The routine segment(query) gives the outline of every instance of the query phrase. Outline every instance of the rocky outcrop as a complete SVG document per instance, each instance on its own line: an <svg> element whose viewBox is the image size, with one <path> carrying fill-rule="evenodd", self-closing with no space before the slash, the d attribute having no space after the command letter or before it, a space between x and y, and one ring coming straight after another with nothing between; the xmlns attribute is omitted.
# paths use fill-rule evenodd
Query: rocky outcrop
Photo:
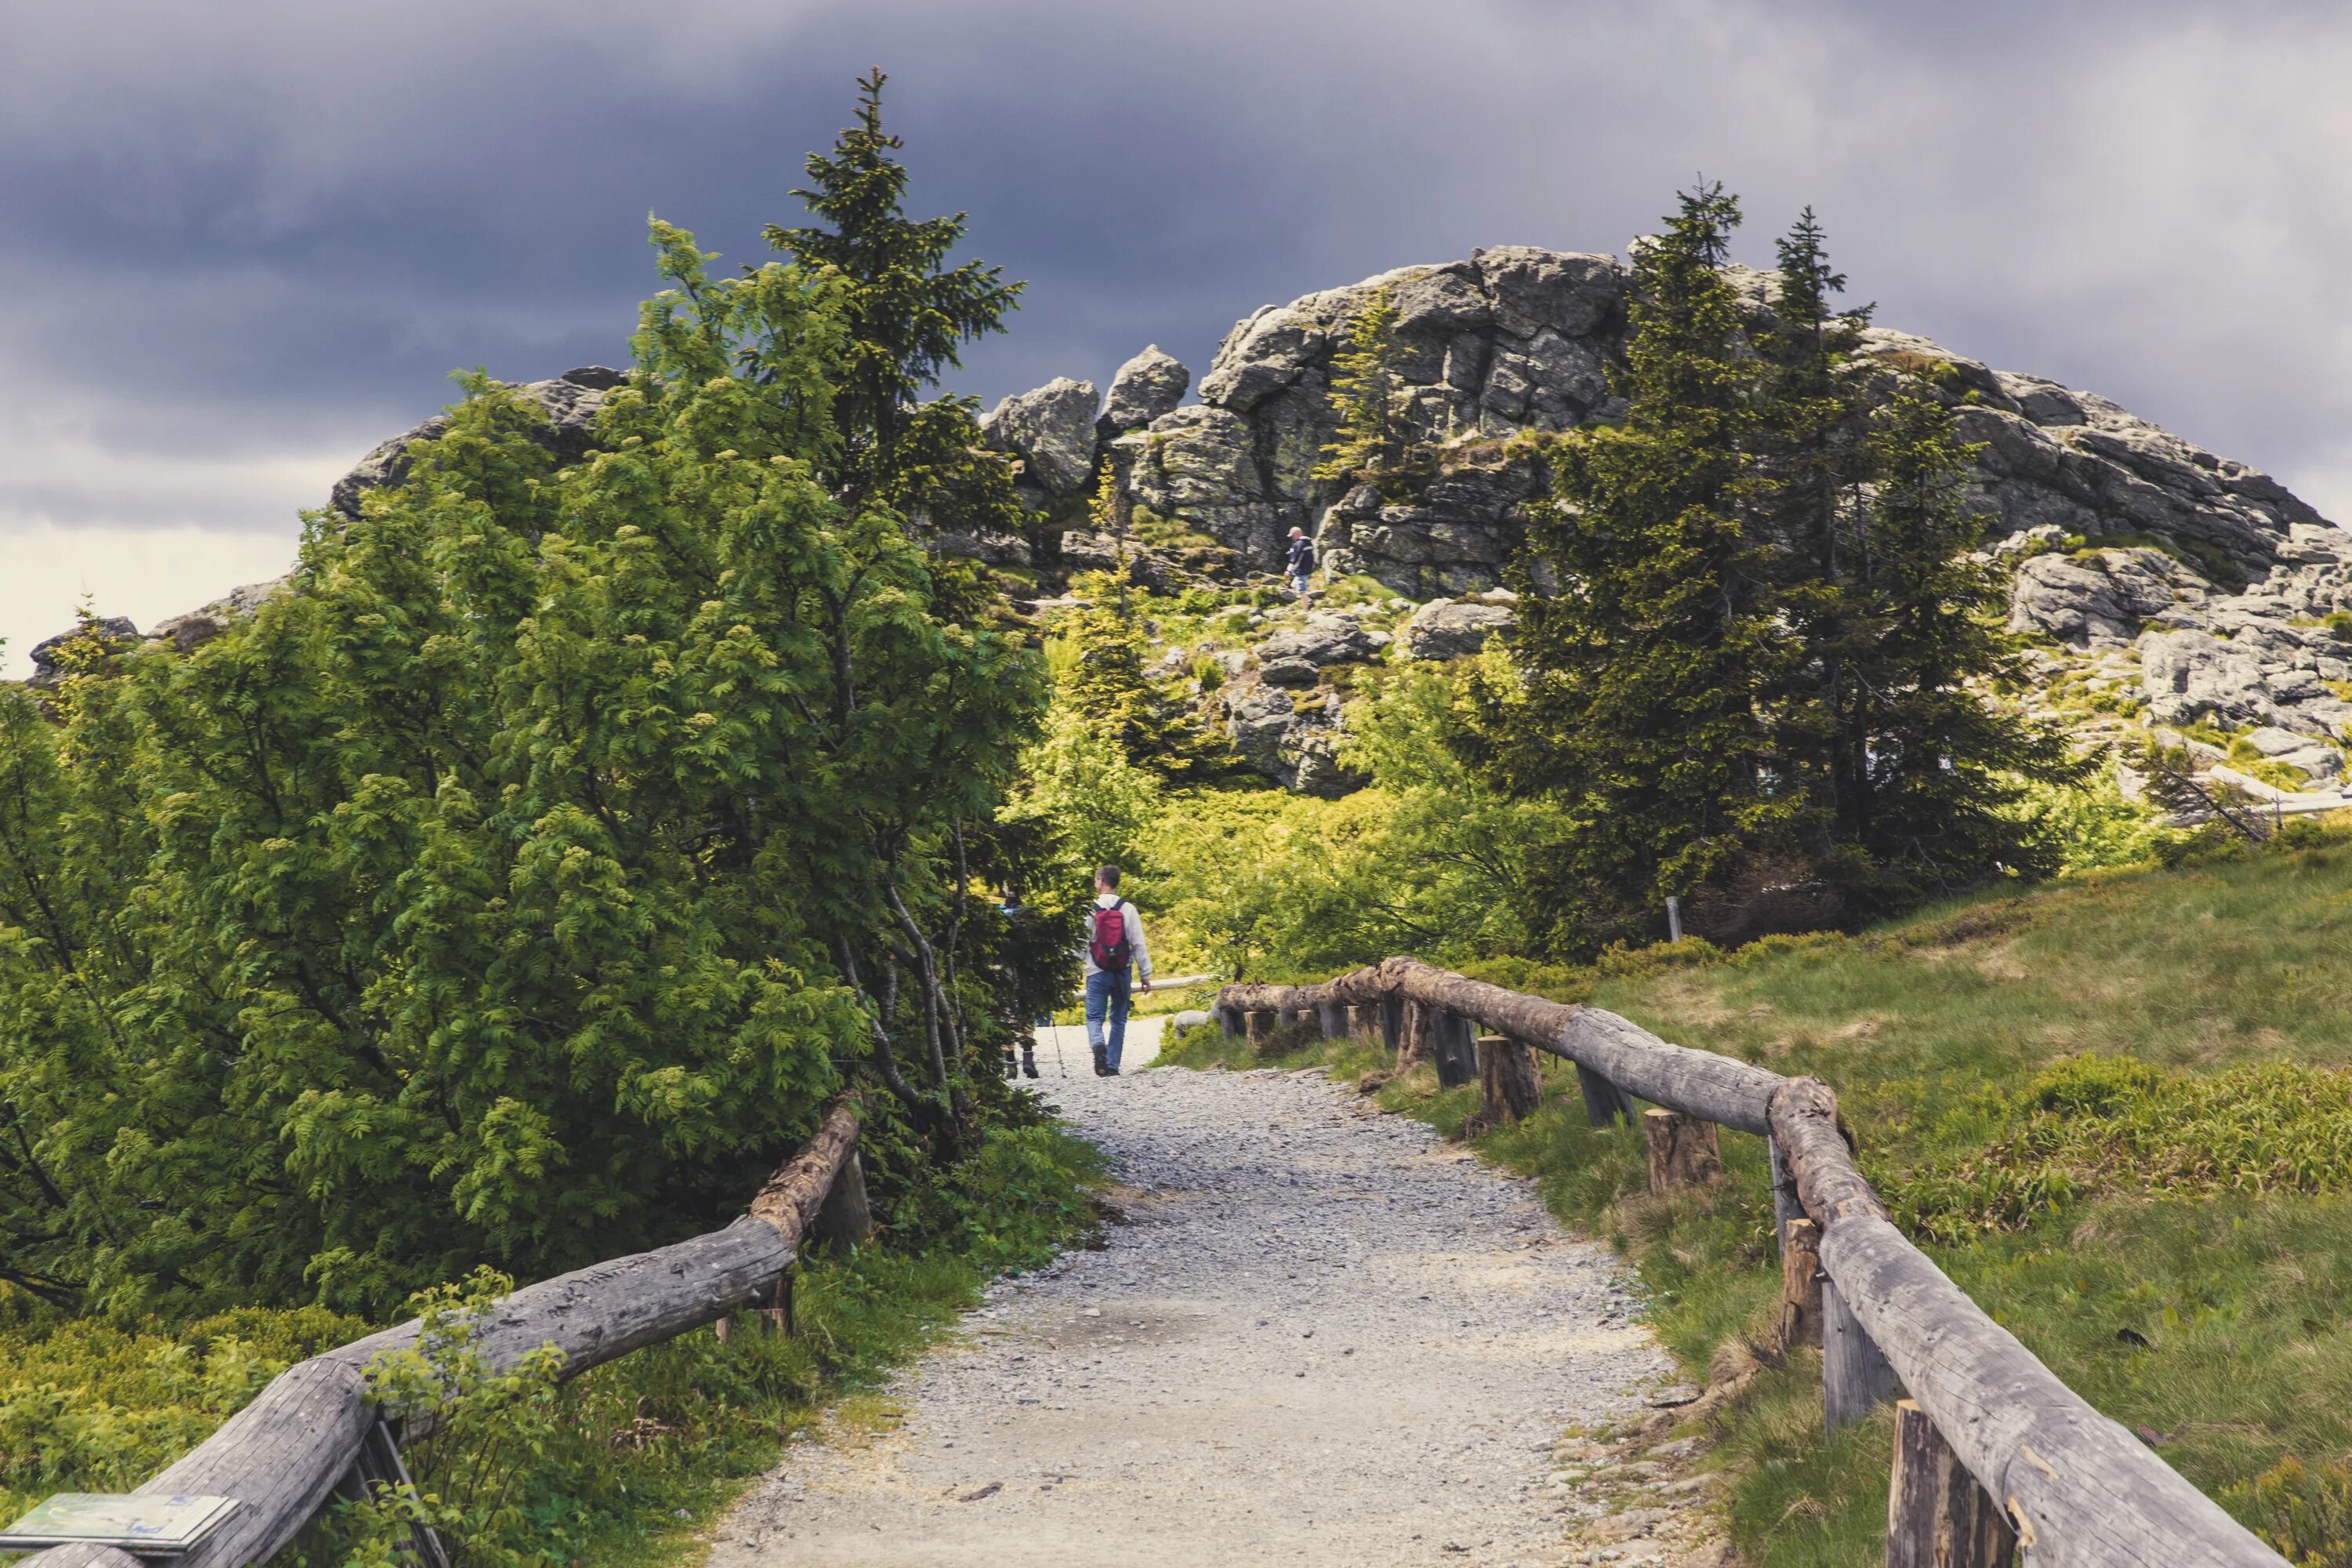
<svg viewBox="0 0 2352 1568"><path fill-rule="evenodd" d="M1145 428L1155 420L1173 411L1181 404L1192 380L1188 367L1153 344L1122 364L1116 373L1097 426L1097 436L1106 442L1129 431Z"/></svg>
<svg viewBox="0 0 2352 1568"><path fill-rule="evenodd" d="M1084 491L1095 469L1097 392L1091 383L1057 377L1041 388L1003 398L979 423L983 437L992 448L1017 456L1024 463L1023 478L1047 496L1071 496Z"/></svg>
<svg viewBox="0 0 2352 1568"><path fill-rule="evenodd" d="M609 392L625 383L625 373L609 367L591 366L570 370L555 379L519 385L513 389L538 405L549 421L542 439L560 464L580 460L590 449L593 421ZM349 518L358 518L361 496L368 489L401 483L408 472L407 451L417 441L436 439L449 430L448 416L437 415L378 446L333 485L330 498L331 509Z"/></svg>
<svg viewBox="0 0 2352 1568"><path fill-rule="evenodd" d="M1413 613L1401 633L1403 650L1409 658L1421 660L1443 660L1481 653L1489 638L1510 630L1517 620L1511 609L1501 604L1440 599L1425 604Z"/></svg>
<svg viewBox="0 0 2352 1568"><path fill-rule="evenodd" d="M2012 584L2010 623L2011 630L2041 632L2074 646L2118 645L2131 641L2144 625L2168 614L2178 605L2199 605L2209 598L2210 584L2194 572L2160 551L2147 547L2034 555L2019 565Z"/></svg>
<svg viewBox="0 0 2352 1568"><path fill-rule="evenodd" d="M1302 661L1312 668L1370 658L1392 639L1387 632L1363 626L1357 618L1329 614L1309 614L1302 626L1270 637L1259 649L1261 659Z"/></svg>

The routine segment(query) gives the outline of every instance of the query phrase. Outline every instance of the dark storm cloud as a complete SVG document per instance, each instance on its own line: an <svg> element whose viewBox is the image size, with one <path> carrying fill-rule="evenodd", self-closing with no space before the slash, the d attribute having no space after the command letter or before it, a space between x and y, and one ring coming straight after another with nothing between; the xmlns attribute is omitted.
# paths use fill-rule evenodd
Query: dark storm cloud
<svg viewBox="0 0 2352 1568"><path fill-rule="evenodd" d="M1032 283L1013 333L971 352L958 386L991 397L1063 373L1097 379L1149 340L1202 369L1221 333L1255 305L1489 243L1619 250L1700 169L1748 197L1747 258L1768 260L1770 234L1809 200L1823 210L1845 268L1886 320L2000 363L2079 381L2352 509L2344 325L2330 268L2347 237L2346 28L2318 7L2235 7L2224 30L2206 6L1427 3L1103 5L478 4L30 6L8 0L0 100L0 532L37 521L284 528L299 486L443 401L453 366L524 379L618 356L649 275L642 220L658 210L736 261L759 258L758 225L793 219L801 157L845 119L853 74L877 60L893 72L889 120L908 139L917 210L971 210L971 249Z"/></svg>

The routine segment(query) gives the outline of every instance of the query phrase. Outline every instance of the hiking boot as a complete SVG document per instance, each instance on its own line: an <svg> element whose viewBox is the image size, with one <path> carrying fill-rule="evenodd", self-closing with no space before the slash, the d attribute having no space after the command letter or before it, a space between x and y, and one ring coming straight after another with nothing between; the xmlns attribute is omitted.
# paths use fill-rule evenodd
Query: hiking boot
<svg viewBox="0 0 2352 1568"><path fill-rule="evenodd" d="M1024 1043L1021 1054L1021 1069L1023 1076L1032 1079L1036 1079L1040 1077L1032 1045Z"/></svg>
<svg viewBox="0 0 2352 1568"><path fill-rule="evenodd" d="M1093 1066L1096 1076L1111 1076L1111 1070L1108 1065L1107 1059L1104 1052L1099 1047L1093 1050Z"/></svg>

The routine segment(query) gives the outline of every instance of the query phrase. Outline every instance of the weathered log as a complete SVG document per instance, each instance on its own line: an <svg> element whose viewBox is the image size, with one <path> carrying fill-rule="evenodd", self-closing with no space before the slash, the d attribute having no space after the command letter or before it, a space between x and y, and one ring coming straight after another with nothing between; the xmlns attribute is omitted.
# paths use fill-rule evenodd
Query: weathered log
<svg viewBox="0 0 2352 1568"><path fill-rule="evenodd" d="M649 1252L614 1259L520 1289L494 1304L476 1325L471 1346L488 1369L510 1369L526 1354L550 1343L563 1352L564 1378L715 1320L782 1275L835 1175L855 1146L859 1113L853 1103L831 1111L813 1140L775 1173L747 1215L725 1228ZM375 1354L414 1348L422 1326L414 1320L289 1367L190 1453L133 1489L137 1495L219 1495L244 1504L190 1552L174 1559L175 1568L236 1568L264 1561L299 1532L352 1465L376 1410L365 1401L364 1368ZM136 1559L110 1548L80 1545L50 1549L25 1560L26 1568L140 1568Z"/></svg>
<svg viewBox="0 0 2352 1568"><path fill-rule="evenodd" d="M1861 1212L1831 1224L1821 1241L1824 1271L1967 1469L2003 1503L2030 1562L2074 1568L2166 1568L2189 1562L2230 1568L2281 1568L2281 1559L2169 1468L2130 1432L2094 1410L1979 1308L1882 1216Z"/></svg>
<svg viewBox="0 0 2352 1568"><path fill-rule="evenodd" d="M1468 1020L1446 1008L1424 1008L1424 1023L1429 1034L1428 1054L1435 1068L1441 1089L1452 1089L1475 1081L1477 1075L1473 1027Z"/></svg>
<svg viewBox="0 0 2352 1568"><path fill-rule="evenodd" d="M1620 1121L1631 1122L1636 1110L1632 1099L1600 1072L1581 1063L1573 1063L1589 1122L1592 1126L1604 1126Z"/></svg>
<svg viewBox="0 0 2352 1568"><path fill-rule="evenodd" d="M2017 1539L1999 1506L1960 1463L1916 1401L1897 1401L1885 1561L1887 1568L2012 1568Z"/></svg>
<svg viewBox="0 0 2352 1568"><path fill-rule="evenodd" d="M1657 1196L1721 1182L1724 1176L1717 1128L1713 1123L1680 1111L1652 1108L1643 1114L1643 1122L1648 1155L1648 1178L1651 1195Z"/></svg>
<svg viewBox="0 0 2352 1568"><path fill-rule="evenodd" d="M1480 1118L1490 1124L1501 1125L1523 1120L1541 1109L1542 1092L1536 1054L1530 1047L1500 1035L1480 1035L1475 1040L1481 1092Z"/></svg>
<svg viewBox="0 0 2352 1568"><path fill-rule="evenodd" d="M1823 1285L1818 1249L1818 1228L1811 1221L1799 1217L1785 1221L1781 1234L1782 1282L1777 1342L1783 1353L1803 1345L1822 1346Z"/></svg>

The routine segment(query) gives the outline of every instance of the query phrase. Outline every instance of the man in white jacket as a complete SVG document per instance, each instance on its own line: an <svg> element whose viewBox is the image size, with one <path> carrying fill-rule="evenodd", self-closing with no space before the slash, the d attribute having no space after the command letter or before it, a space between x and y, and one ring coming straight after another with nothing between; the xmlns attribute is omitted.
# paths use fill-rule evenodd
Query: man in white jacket
<svg viewBox="0 0 2352 1568"><path fill-rule="evenodd" d="M1116 1076L1118 1072L1129 1005L1131 979L1138 979L1145 994L1151 990L1152 966L1140 919L1134 905L1119 897L1120 868L1113 863L1100 866L1095 877L1096 899L1086 919L1085 1016L1087 1036L1097 1076Z"/></svg>

